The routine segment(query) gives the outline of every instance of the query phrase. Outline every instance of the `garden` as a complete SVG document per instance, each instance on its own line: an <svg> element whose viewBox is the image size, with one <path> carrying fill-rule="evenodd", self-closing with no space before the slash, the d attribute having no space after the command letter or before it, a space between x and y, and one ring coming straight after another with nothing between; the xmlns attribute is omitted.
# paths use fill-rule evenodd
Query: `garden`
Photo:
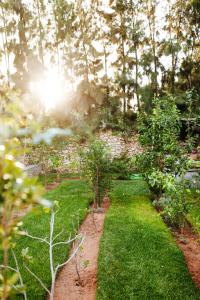
<svg viewBox="0 0 200 300"><path fill-rule="evenodd" d="M148 0L136 1L114 0L110 1L74 0L1 0L0 5L0 296L2 300L14 299L35 300L127 300L159 299L200 300L200 0Z"/></svg>

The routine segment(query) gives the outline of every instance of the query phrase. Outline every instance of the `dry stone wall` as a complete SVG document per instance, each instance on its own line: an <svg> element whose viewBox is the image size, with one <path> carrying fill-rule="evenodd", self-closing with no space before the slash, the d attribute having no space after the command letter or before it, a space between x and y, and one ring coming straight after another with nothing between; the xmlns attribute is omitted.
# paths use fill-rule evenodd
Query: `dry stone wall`
<svg viewBox="0 0 200 300"><path fill-rule="evenodd" d="M132 156L136 154L141 153L142 149L138 141L138 135L134 135L131 137L130 137L128 142L125 142L124 138L120 136L116 135L113 135L111 131L106 131L108 132L102 132L99 134L99 138L104 141L109 148L110 148L112 158L113 157L117 157L121 155L121 154L125 152L130 156Z"/></svg>

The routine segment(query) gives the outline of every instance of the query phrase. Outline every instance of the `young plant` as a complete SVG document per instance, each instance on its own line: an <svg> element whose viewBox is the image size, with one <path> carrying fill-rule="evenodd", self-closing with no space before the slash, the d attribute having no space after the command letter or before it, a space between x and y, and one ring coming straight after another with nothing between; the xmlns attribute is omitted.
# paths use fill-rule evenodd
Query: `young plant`
<svg viewBox="0 0 200 300"><path fill-rule="evenodd" d="M54 171L55 171L57 175L57 179L59 180L60 171L59 169L62 164L63 160L60 154L53 154L55 155L50 155L49 157L50 165L53 170Z"/></svg>
<svg viewBox="0 0 200 300"><path fill-rule="evenodd" d="M106 193L106 192L110 185L110 165L109 152L107 148L103 142L99 140L93 140L89 142L89 143L86 149L80 151L81 169L83 175L88 181L92 188L94 192L94 202L97 207L101 206L101 203Z"/></svg>
<svg viewBox="0 0 200 300"><path fill-rule="evenodd" d="M58 237L62 234L63 230L55 236L54 237L54 233L55 217L59 210L57 201L56 203L55 201L53 207L49 209L49 208L45 209L46 213L50 212L51 213L50 222L50 234L49 239L43 238L36 236L34 236L25 231L24 230L23 235L30 238L30 239L37 240L41 242L46 244L49 249L50 268L51 276L51 286L50 290L44 284L42 279L37 276L29 267L27 263L31 258L28 253L28 249L23 249L22 252L24 263L23 263L25 268L39 283L45 290L48 294L50 298L50 300L54 300L55 285L56 277L60 269L66 265L69 261L75 257L76 257L77 253L81 247L84 240L84 235L80 233L75 235L73 238L69 237L64 241L57 241ZM74 243L75 247L74 245L73 251L68 259L63 263L55 265L54 262L54 247L58 247L61 245L71 245L69 244Z"/></svg>
<svg viewBox="0 0 200 300"><path fill-rule="evenodd" d="M155 99L153 103L154 107L152 113L148 117L145 113L140 113L138 121L138 127L140 135L140 141L144 149L143 153L138 156L137 161L138 166L146 178L152 188L151 180L148 180L152 177L157 173L170 174L173 176L183 176L188 167L188 159L184 151L179 144L180 125L179 118L179 112L176 106L175 101L171 96L163 99ZM156 192L162 191L162 185L156 185ZM158 177L156 181L160 181Z"/></svg>
<svg viewBox="0 0 200 300"><path fill-rule="evenodd" d="M111 163L110 171L114 174L117 174L117 178L120 179L125 180L123 179L128 179L130 178L130 174L134 172L135 168L135 157L129 157L127 153L128 152L123 152L120 156L116 157L114 157Z"/></svg>
<svg viewBox="0 0 200 300"><path fill-rule="evenodd" d="M186 186L185 182L178 182L174 179L175 180L169 178L169 180L165 178L165 185L164 183L165 192L159 200L154 204L159 205L159 206L162 210L161 214L162 214L167 221L169 223L176 226L183 228L187 222L187 215L189 211L190 207L191 204L187 201L187 196L190 192L190 191Z"/></svg>
<svg viewBox="0 0 200 300"><path fill-rule="evenodd" d="M5 102L3 110L0 113L0 134L0 247L2 254L2 260L0 277L1 277L0 295L3 300L8 299L12 295L22 292L21 285L17 283L21 280L17 265L15 270L9 266L9 254L14 245L14 239L20 232L20 227L22 224L22 219L32 208L36 204L43 202L42 195L44 190L38 183L36 178L29 178L27 174L23 172L23 166L19 161L19 157L25 152L20 138L25 135L28 131L24 126L29 125L25 114L20 105L17 105L19 99L18 99L17 95L8 91L4 97ZM29 132L31 131L29 126Z"/></svg>

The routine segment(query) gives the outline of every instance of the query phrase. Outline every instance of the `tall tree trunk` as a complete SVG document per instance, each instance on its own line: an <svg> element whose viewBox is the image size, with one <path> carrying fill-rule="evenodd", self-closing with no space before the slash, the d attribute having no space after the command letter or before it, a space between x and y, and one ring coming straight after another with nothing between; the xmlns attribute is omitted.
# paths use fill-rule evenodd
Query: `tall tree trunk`
<svg viewBox="0 0 200 300"><path fill-rule="evenodd" d="M1 7L2 19L4 27L4 32L5 40L3 37L3 33L1 34L2 38L2 42L4 53L6 67L7 81L8 86L10 86L10 60L8 48L8 39L6 30L7 26L6 22L5 13L3 7Z"/></svg>
<svg viewBox="0 0 200 300"><path fill-rule="evenodd" d="M150 40L152 49L153 59L154 68L153 77L152 84L153 82L153 90L156 97L158 96L158 80L157 75L158 71L157 62L156 43L156 36L155 38L156 32L155 13L155 6L157 4L152 3L152 0L151 0L147 2L148 12L148 19L150 35Z"/></svg>
<svg viewBox="0 0 200 300"><path fill-rule="evenodd" d="M138 84L138 75L139 71L138 64L139 64L138 57L138 53L137 46L136 43L134 49L135 47L135 89L137 104L139 112L140 110L140 101L139 97Z"/></svg>
<svg viewBox="0 0 200 300"><path fill-rule="evenodd" d="M124 38L122 34L122 45L121 43L122 51L122 66L123 82L122 86L123 92L123 108L124 124L125 122L125 116L127 107L126 94L126 85L124 81L125 81L126 73L126 64L125 51ZM123 23L122 15L121 18L121 19ZM124 26L124 25L125 24L121 25Z"/></svg>
<svg viewBox="0 0 200 300"><path fill-rule="evenodd" d="M43 46L42 33L42 29L41 16L40 5L39 0L37 0L37 8L38 14L39 30L39 46L38 44L39 48L38 46L39 50L39 56L42 63L42 65L44 65L44 61Z"/></svg>

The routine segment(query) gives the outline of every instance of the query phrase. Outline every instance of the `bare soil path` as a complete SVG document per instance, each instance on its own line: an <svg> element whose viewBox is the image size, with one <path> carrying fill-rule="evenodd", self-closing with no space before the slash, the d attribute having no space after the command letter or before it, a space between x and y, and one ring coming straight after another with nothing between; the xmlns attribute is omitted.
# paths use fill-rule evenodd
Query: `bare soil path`
<svg viewBox="0 0 200 300"><path fill-rule="evenodd" d="M88 214L81 226L79 232L83 233L85 237L81 251L77 255L77 257L72 259L60 272L56 282L54 298L56 300L95 300L96 298L97 267L99 248L99 244L101 236L103 232L104 219L110 203L109 198L105 197L103 203L103 208L99 210L95 210ZM78 266L80 276L80 280L76 270L76 266Z"/></svg>
<svg viewBox="0 0 200 300"><path fill-rule="evenodd" d="M174 235L177 243L180 248L183 252L189 270L193 279L193 280L198 288L200 289L200 237L196 235L192 232L192 228L187 227L189 228L185 228L181 231L177 231L173 232Z"/></svg>

